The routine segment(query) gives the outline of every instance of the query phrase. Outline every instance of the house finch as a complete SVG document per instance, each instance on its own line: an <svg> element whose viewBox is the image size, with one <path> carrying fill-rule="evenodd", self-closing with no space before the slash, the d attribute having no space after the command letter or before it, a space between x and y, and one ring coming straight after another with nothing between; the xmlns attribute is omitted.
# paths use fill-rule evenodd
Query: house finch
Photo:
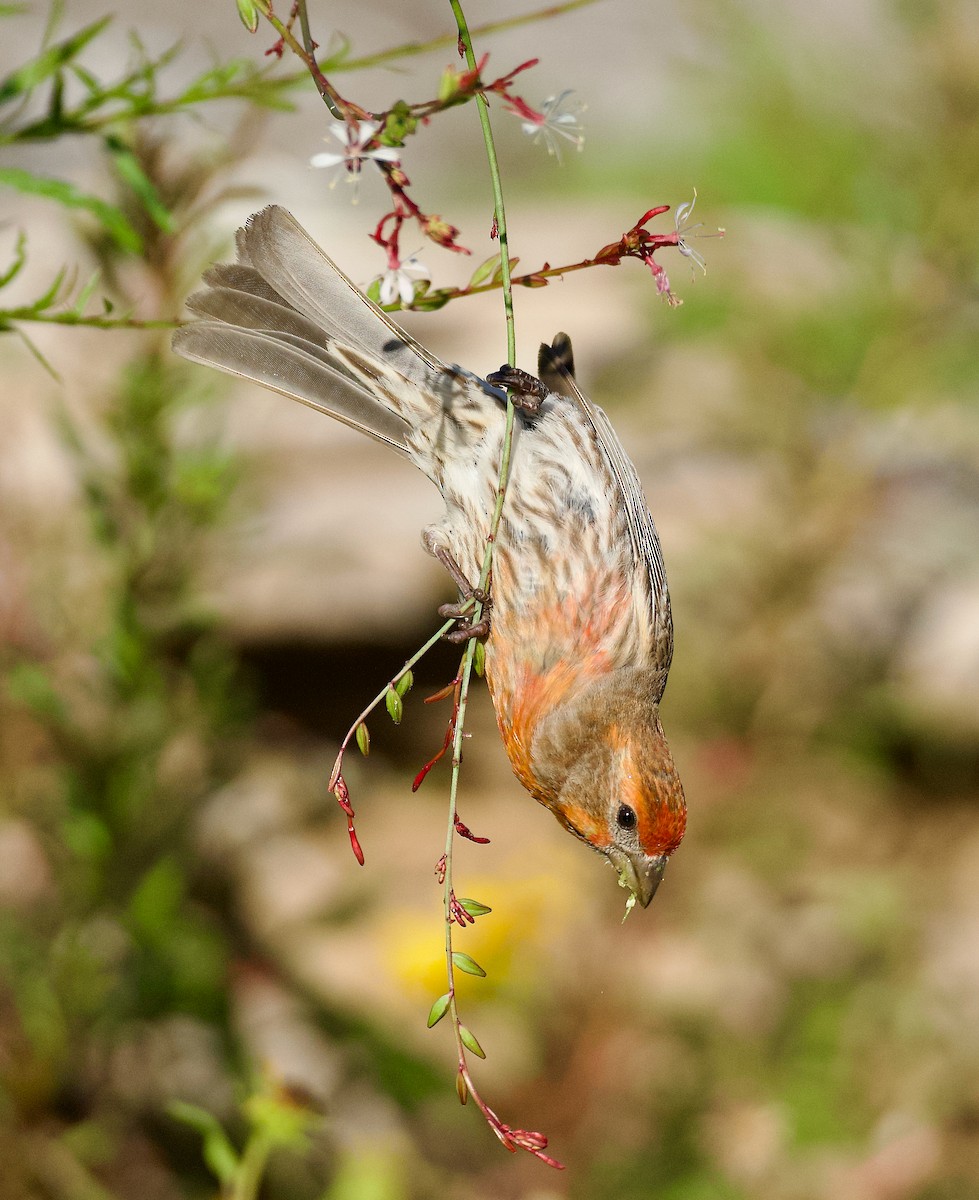
<svg viewBox="0 0 979 1200"><path fill-rule="evenodd" d="M648 905L685 830L684 795L658 713L672 654L672 619L659 541L636 474L604 413L580 392L574 381L570 340L562 333L539 351L539 381L507 367L487 381L439 361L361 294L282 207L271 206L252 216L237 236L237 263L212 266L188 306L201 318L174 333L173 347L182 356L255 381L322 411L386 444L418 466L442 492L446 514L422 534L426 548L448 566L464 594L467 580L478 580L497 489L507 386L528 394L516 412L510 481L493 554L491 619L486 646L486 675L506 751L519 782L569 830L608 858L639 904Z"/></svg>

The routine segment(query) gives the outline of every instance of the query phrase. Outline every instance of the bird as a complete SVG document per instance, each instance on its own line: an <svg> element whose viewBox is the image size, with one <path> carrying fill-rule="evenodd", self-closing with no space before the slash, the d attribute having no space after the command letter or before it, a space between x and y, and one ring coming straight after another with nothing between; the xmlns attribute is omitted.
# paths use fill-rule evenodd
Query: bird
<svg viewBox="0 0 979 1200"><path fill-rule="evenodd" d="M203 275L204 288L186 301L195 318L176 330L171 341L177 355L268 387L357 429L413 463L435 484L444 500L444 516L421 533L424 547L448 568L465 600L480 572L497 493L508 389L515 395L510 476L494 547L486 626L468 632L485 637L485 673L505 751L519 783L572 834L609 860L632 904L648 906L685 831L687 801L659 714L673 652L673 621L660 541L637 474L603 410L578 389L570 339L563 333L540 347L536 377L507 366L485 378L436 358L355 287L286 209L273 204L252 215L236 235L237 261L213 265Z"/></svg>

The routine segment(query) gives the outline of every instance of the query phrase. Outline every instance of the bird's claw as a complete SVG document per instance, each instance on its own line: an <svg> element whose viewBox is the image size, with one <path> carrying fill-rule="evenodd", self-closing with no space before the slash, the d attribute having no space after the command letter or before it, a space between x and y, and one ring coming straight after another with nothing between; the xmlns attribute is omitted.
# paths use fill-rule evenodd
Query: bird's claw
<svg viewBox="0 0 979 1200"><path fill-rule="evenodd" d="M533 415L538 413L544 400L549 393L545 384L538 378L518 368L505 364L499 370L487 376L487 381L493 386L508 390L515 407L528 414Z"/></svg>
<svg viewBox="0 0 979 1200"><path fill-rule="evenodd" d="M437 610L439 615L456 621L458 626L444 635L444 639L455 644L460 644L472 638L487 639L490 629L489 607L491 603L489 593L484 589L471 584L454 558L444 546L434 544L432 552L450 574L459 589L461 598L459 602L441 604ZM471 608L473 601L481 606L482 612L479 620L473 622Z"/></svg>
<svg viewBox="0 0 979 1200"><path fill-rule="evenodd" d="M443 639L454 644L461 644L473 638L485 641L489 634L491 624L489 615L485 610L489 605L489 598L483 590L478 588L472 590L471 595L464 601L457 604L447 603L439 606L438 611L439 615L453 620L458 623L456 628L445 633ZM478 621L473 621L471 613L466 606L471 599L483 605L484 613Z"/></svg>

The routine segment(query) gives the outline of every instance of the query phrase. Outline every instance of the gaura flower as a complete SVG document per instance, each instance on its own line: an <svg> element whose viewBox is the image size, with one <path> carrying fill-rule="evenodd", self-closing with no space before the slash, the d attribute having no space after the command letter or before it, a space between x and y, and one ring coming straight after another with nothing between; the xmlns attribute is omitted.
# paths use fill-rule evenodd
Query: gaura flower
<svg viewBox="0 0 979 1200"><path fill-rule="evenodd" d="M418 282L431 280L430 271L413 256L403 262L388 269L381 277L379 296L380 305L387 307L399 299L402 306L409 306L413 303Z"/></svg>
<svg viewBox="0 0 979 1200"><path fill-rule="evenodd" d="M540 113L533 109L518 97L511 97L509 110L521 118L521 130L534 141L541 141L546 146L548 153L560 159L560 139L568 141L580 151L585 140L579 122L582 106L575 102L568 102L573 93L570 89L561 93L543 100Z"/></svg>
<svg viewBox="0 0 979 1200"><path fill-rule="evenodd" d="M725 229L719 228L715 233L694 233L694 231L702 228L704 223L687 224L693 213L697 198L697 193L695 188L691 201L683 203L677 206L674 217L674 224L677 237L676 245L681 255L688 258L706 274L706 262L702 255L691 246L685 239L691 235L698 237L724 237Z"/></svg>
<svg viewBox="0 0 979 1200"><path fill-rule="evenodd" d="M309 159L311 167L330 169L341 167L346 171L348 181L356 184L363 163L368 161L395 163L399 162L399 152L393 147L369 145L380 129L380 124L372 121L350 122L332 122L328 133L342 145L339 152L320 152ZM330 187L335 186L338 175L331 180Z"/></svg>

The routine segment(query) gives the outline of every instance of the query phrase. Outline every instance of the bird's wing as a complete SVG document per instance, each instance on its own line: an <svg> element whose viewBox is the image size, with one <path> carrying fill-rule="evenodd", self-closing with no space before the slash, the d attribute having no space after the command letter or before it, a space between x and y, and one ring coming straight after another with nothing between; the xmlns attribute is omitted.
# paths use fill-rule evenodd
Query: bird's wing
<svg viewBox="0 0 979 1200"><path fill-rule="evenodd" d="M570 338L562 333L557 335L550 346L541 344L538 367L539 376L549 390L571 399L584 415L615 479L621 496L636 565L649 579L649 604L656 666L665 672L669 668L673 651L673 625L665 567L656 527L648 508L639 478L604 411L581 392L574 378L574 364Z"/></svg>

